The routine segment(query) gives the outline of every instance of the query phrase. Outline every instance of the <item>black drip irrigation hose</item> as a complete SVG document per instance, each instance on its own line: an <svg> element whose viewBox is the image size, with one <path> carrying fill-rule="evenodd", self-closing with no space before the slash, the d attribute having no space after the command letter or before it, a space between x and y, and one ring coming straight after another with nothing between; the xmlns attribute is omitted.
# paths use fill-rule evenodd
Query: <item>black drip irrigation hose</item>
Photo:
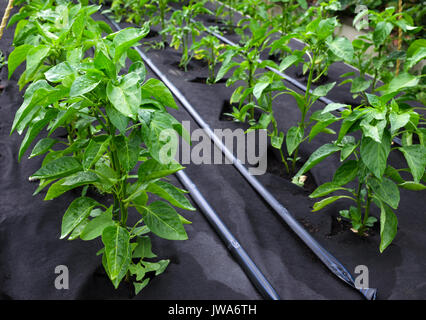
<svg viewBox="0 0 426 320"><path fill-rule="evenodd" d="M275 73L294 86L299 89L305 92L307 91L307 87L303 84L297 80L278 70L272 67L268 66L265 67L265 68ZM225 43L232 46L240 46L227 38L218 33L208 29L206 29L206 32L209 33L217 38L224 43ZM335 102L330 99L326 97L320 97L317 99L327 105ZM400 138L394 136L393 141L400 146L402 146L402 142ZM258 58L258 62L260 63L264 60ZM339 107L338 111L343 111L344 109ZM314 91L310 90L310 94ZM175 11L174 7L171 9Z"/></svg>
<svg viewBox="0 0 426 320"><path fill-rule="evenodd" d="M257 289L265 299L280 300L280 298L274 289L255 264L243 248L215 212L200 192L196 186L182 170L176 173L179 180L190 193L191 197L202 211L205 217L215 230L225 244L227 248L238 262L249 278Z"/></svg>
<svg viewBox="0 0 426 320"><path fill-rule="evenodd" d="M186 110L206 133L209 137L222 152L225 156L237 169L240 173L247 181L263 198L276 212L282 219L314 253L325 265L330 271L347 284L358 291L368 300L376 300L377 289L373 288L357 288L353 277L347 269L332 255L317 242L293 217L285 207L281 205L278 201L255 177L251 175L245 167L222 142L213 132L209 126L192 106L179 90L155 65L139 48L135 48L138 53L149 67L157 76L164 83L180 102ZM121 27L112 19L108 15L104 15L117 30L121 30Z"/></svg>

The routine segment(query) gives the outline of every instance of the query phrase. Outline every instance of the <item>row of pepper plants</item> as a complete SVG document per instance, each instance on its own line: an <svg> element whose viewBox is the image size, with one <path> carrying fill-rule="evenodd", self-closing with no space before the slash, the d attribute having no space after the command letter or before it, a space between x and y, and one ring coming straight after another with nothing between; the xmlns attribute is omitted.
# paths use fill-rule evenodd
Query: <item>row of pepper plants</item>
<svg viewBox="0 0 426 320"><path fill-rule="evenodd" d="M91 240L101 237L103 248L96 254L102 256L103 267L116 289L123 279L133 282L136 294L145 287L153 276L163 273L170 261L158 259L152 251L150 233L167 240L184 240L188 239L184 225L191 223L174 209L195 210L185 195L185 191L168 182L168 176L184 168L173 159L177 144L176 134L185 134L181 125L165 108L178 108L171 93L161 81L146 77L146 68L134 48L149 32L149 24L144 24L139 28L127 28L115 33L105 21L97 21L90 17L101 9L99 5L89 5L88 1L34 0L19 2L21 9L9 20L9 27L16 25L13 43L14 49L8 57L9 79L21 63L27 65L17 81L21 90L25 90L23 102L16 112L11 132L25 133L18 154L19 161L37 137L41 136L28 157L43 157L41 168L31 175L30 180L40 180L34 196L47 188L44 200L54 200L72 189L79 196L70 203L63 217L60 238Z"/></svg>
<svg viewBox="0 0 426 320"><path fill-rule="evenodd" d="M353 20L355 29L362 30L368 17L368 30L352 41L335 33L341 25L336 13L342 9L342 2L334 0L318 1L314 6L303 0L254 0L212 1L216 11L207 10L207 0L195 1L183 1L180 10L167 9L170 17L161 27L161 33L169 36L171 45L177 50L182 47L181 66L185 71L190 60L194 58L205 59L209 67L208 84L217 82L229 74L226 84L235 88L229 101L239 106L233 108L232 117L237 121L250 123L250 130L267 129L272 147L279 150L283 164L295 184L302 186L307 172L332 154L339 153L341 163L330 182L325 183L312 192L310 198L323 198L314 204L313 211L318 211L340 199L350 199L354 204L339 213L352 223L352 231L364 237L377 220L372 214L373 204L380 210L380 253L392 242L397 232L397 218L395 213L400 203L400 188L416 191L425 190L426 142L425 118L424 70L418 70L426 55L426 40L418 37L421 27L415 26L410 11L405 12L390 6L382 11L366 10L357 13ZM285 132L281 130L274 116L274 110L281 107L273 102L280 94L292 97L300 113L299 121ZM314 102L325 96L335 87L350 82L350 92L362 102L355 106L339 103L330 103L320 110L311 112ZM300 92L287 87L281 76L264 68L270 67L284 73L290 66L301 66L306 78L307 92ZM330 135L330 141L311 154L298 171L299 148L324 133ZM339 61L352 65L358 70L341 75L342 81L317 85L327 75L330 65ZM235 46L221 44L210 32L236 32L240 37L240 43ZM138 1L112 0L111 11L119 21L124 17L130 22L138 22L117 9L132 3L137 6ZM396 168L387 162L392 153L402 154L406 161L406 167ZM196 19L199 14L208 14L216 17L218 25L207 27ZM405 40L405 47L396 51L393 45L398 29ZM293 50L289 44L291 39L298 39L306 45L300 50ZM258 59L266 51L271 56L278 57L278 61ZM153 10L144 17L156 24L155 14L158 10ZM150 7L157 7L166 1L149 1ZM237 22L235 10L239 10L244 16ZM402 146L397 145L392 141L396 137L401 138ZM256 108L262 114L255 118ZM236 82L245 84L236 87Z"/></svg>

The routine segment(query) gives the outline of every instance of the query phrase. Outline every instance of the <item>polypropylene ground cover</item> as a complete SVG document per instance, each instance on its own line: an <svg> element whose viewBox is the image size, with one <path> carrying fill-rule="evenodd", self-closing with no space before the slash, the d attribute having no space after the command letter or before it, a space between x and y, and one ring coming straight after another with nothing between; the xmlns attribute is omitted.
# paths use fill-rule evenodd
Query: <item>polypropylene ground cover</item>
<svg viewBox="0 0 426 320"><path fill-rule="evenodd" d="M60 222L64 211L77 193L68 193L57 200L46 202L42 201L43 195L31 197L36 185L26 178L40 166L41 159L22 160L21 165L16 162L21 137L15 134L7 136L14 113L22 101L16 83L20 72L7 81L7 71L3 69L1 75L2 82L7 84L0 97L0 161L2 178L0 200L0 292L3 298L57 298L62 299L91 298L130 298L129 289L124 283L116 292L102 270L100 259L94 255L101 246L100 242L67 241L59 239ZM187 173L244 247L283 299L360 299L360 295L334 277L289 229L285 226L231 165L190 165L186 169ZM367 265L370 271L370 286L379 288L379 298L426 298L425 276L426 259L424 251L426 220L424 206L424 193L402 192L400 208L397 213L400 227L394 243L382 255L378 253L378 229L367 239L362 239L337 223L338 210L345 207L341 203L319 213L310 213L313 202L307 197L308 193L278 176L268 173L258 178L313 235L322 245L332 253L352 272L357 264ZM163 258L171 258L171 263L166 272L154 280L135 298L148 299L255 299L261 298L240 268L234 261L199 211L192 213L182 213L194 223L187 228L190 240L182 242L170 242L153 237L154 250ZM221 84L209 86L187 80L207 75L206 67L194 61L190 73L184 73L173 66L180 57L177 53L168 48L162 51L149 51L148 55L197 109L212 128L243 128L237 123L218 121L223 100L228 99L233 90ZM287 129L297 120L297 111L292 100L282 98L277 114L281 128ZM70 290L59 291L54 288L54 267L62 263L70 268ZM313 172L318 184L329 180L339 161L333 157ZM321 135L313 145L305 146L302 153L304 158L330 137ZM2 40L0 48L10 54L13 29L9 29ZM171 111L179 121L190 120L192 130L198 127L181 107L179 111Z"/></svg>

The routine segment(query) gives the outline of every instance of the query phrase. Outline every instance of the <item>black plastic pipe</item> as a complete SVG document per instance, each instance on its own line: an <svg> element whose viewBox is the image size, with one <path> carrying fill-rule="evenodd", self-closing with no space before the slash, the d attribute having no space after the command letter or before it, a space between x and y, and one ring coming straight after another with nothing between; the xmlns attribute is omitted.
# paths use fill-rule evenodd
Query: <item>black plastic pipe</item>
<svg viewBox="0 0 426 320"><path fill-rule="evenodd" d="M361 293L367 300L375 300L377 289L373 288L356 288L354 279L348 270L333 256L316 241L293 217L285 207L281 205L278 201L255 177L251 175L245 167L222 142L222 140L216 136L209 126L192 106L181 92L177 88L155 65L139 48L135 48L148 66L169 89L175 96L186 110L206 133L209 137L222 152L225 156L237 169L240 173L247 181L263 198L276 212L281 218L299 237L314 253L325 265L328 269L340 279ZM106 16L116 29L121 30L120 26L112 19Z"/></svg>
<svg viewBox="0 0 426 320"><path fill-rule="evenodd" d="M206 218L225 244L227 248L235 258L251 281L265 299L280 300L279 296L268 281L243 248L222 221L200 192L196 186L182 170L176 173L179 180L185 188L189 191L192 198L201 210Z"/></svg>

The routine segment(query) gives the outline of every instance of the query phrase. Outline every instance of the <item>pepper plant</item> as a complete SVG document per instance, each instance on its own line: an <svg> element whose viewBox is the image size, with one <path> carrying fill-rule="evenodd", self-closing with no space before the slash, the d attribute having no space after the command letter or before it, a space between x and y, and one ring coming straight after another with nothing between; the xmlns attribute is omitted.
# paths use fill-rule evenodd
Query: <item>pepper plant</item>
<svg viewBox="0 0 426 320"><path fill-rule="evenodd" d="M307 0L272 0L271 2L280 8L280 13L273 18L272 22L278 30L279 30L285 35L293 31L297 26L298 28L297 19L299 16L298 11L301 9L306 10L308 9Z"/></svg>
<svg viewBox="0 0 426 320"><path fill-rule="evenodd" d="M191 49L191 43L196 43L195 39L205 28L201 22L193 20L196 16L202 13L208 14L212 14L212 12L203 6L205 1L196 2L191 0L187 6L183 6L181 10L174 11L168 23L168 26L161 32L170 34L172 38L170 45L177 50L182 46L182 54L179 66L180 67L187 71L187 67L194 54Z"/></svg>
<svg viewBox="0 0 426 320"><path fill-rule="evenodd" d="M380 252L384 251L394 238L397 231L397 218L393 210L397 210L400 200L400 188L412 190L425 190L426 186L421 182L426 182L424 174L426 163L426 150L424 130L418 127L419 121L422 117L412 108L408 108L402 101L398 102L398 98L393 98L405 87L402 81L399 86L385 92L383 96L378 96L366 93L367 102L355 108L347 105L343 107L337 104L330 104L322 110L316 112L316 117L319 123L332 119L339 121L340 127L337 140L322 146L314 152L293 179L293 183L300 184L299 180L300 176L332 154L339 152L341 165L334 174L332 181L319 186L310 196L312 198L327 197L315 203L312 211L317 211L340 199L348 199L354 202L353 206L339 212L343 217L350 220L352 224L352 230L360 235L366 235L369 228L373 226L377 219L371 215L373 203L380 209ZM408 167L396 168L390 165L388 161L390 154L400 152L404 156ZM398 136L402 136L402 146L397 146L391 141ZM342 111L338 118L330 113L338 108ZM414 143L413 135L418 135L419 143ZM328 196L333 193L338 195Z"/></svg>
<svg viewBox="0 0 426 320"><path fill-rule="evenodd" d="M57 6L52 6L53 1L36 0L21 8L19 12L11 17L8 27L16 23L15 35L13 42L14 48L9 57L9 78L18 66L25 61L27 65L18 82L21 90L28 83L44 77L44 73L52 66L68 58L80 56L96 42L102 32L111 33L109 25L102 21L94 21L90 16L99 10L99 6L83 6L79 3L75 5L66 1L58 1Z"/></svg>
<svg viewBox="0 0 426 320"><path fill-rule="evenodd" d="M365 35L360 36L352 42L354 50L354 58L346 61L356 67L359 71L359 76L352 72L342 75L342 77L352 77L347 79L343 83L351 83L351 92L355 97L370 88L374 92L379 88L379 80L388 83L394 78L396 70L395 68L397 60L404 62L408 55L402 50L396 50L392 46L392 31L397 28L401 28L405 35L414 34L421 29L414 26L412 18L406 14L400 13L396 13L394 7L389 7L382 12L377 12L373 10L365 10L360 12L355 18L353 24L358 29L364 28L364 24L359 23L364 17L368 17L369 25L372 30ZM371 80L366 76L371 74Z"/></svg>
<svg viewBox="0 0 426 320"><path fill-rule="evenodd" d="M280 94L285 94L290 95L294 98L301 113L300 120L296 126L292 126L287 132L285 138L286 146L288 155L291 156L291 167L286 165L287 171L295 172L296 168L296 164L299 159L299 148L302 142L309 139L309 142L321 132L328 133L334 133L326 127L334 121L328 118L327 121L314 126L308 134L306 132L310 124L317 120L308 114L313 105L319 98L327 95L330 90L334 87L335 83L329 83L317 87L313 90L313 83L321 78L327 71L332 62L340 60L343 55L350 54L346 50L342 50L342 44L350 43L347 39L343 38L333 39L333 33L335 28L338 24L336 18L331 18L323 19L319 17L306 26L305 31L298 34L299 38L305 42L306 46L301 50L295 50L282 61L279 69L284 70L289 66L296 63L303 62L303 71L308 73L306 91L301 93L293 90L289 88L285 88ZM306 56L308 60L303 60L301 56Z"/></svg>
<svg viewBox="0 0 426 320"><path fill-rule="evenodd" d="M273 61L265 60L260 62L259 58L261 53L268 46L269 40L269 36L274 32L268 29L268 25L264 24L260 25L253 19L248 26L250 33L246 42L235 46L227 45L226 50L219 59L223 60L221 67L218 72L216 77L216 81L220 80L229 72L234 69L231 77L227 80L226 85L230 86L234 84L238 81L244 81L245 85L237 87L231 97L231 103L239 102L239 110L245 103L249 104L254 101L253 89L256 82L256 70L263 68L269 64L273 64ZM250 116L250 120L254 120L254 110L251 108ZM245 118L245 114L235 117L238 119ZM238 108L234 112L239 113Z"/></svg>
<svg viewBox="0 0 426 320"><path fill-rule="evenodd" d="M176 146L175 134L184 132L182 126L166 111L166 107L177 108L175 101L163 83L155 79L146 79L146 68L131 48L149 32L147 24L142 29L129 28L97 38L91 45L92 55L67 55L65 59L43 73L44 79L35 79L26 90L23 103L16 113L11 131L26 132L19 153L19 160L41 131L47 128L48 136L38 141L31 153L30 158L45 155L41 167L29 179L41 181L36 194L49 187L44 200L52 200L70 190L82 187L80 196L72 201L62 219L61 238L89 240L101 237L104 247L99 252L102 256L102 264L116 289L124 277L128 281L132 275L136 294L150 281L145 276L148 272L163 273L170 260L151 261L156 256L151 250L150 232L160 237L171 240L184 240L188 237L182 224L190 223L170 205L188 210L195 210L184 195L184 191L163 180L169 175L184 168L173 159ZM67 129L67 139L54 138L52 134L60 127ZM11 65L18 65L24 60L16 55L11 58ZM127 72L123 74L128 56L133 62ZM149 194L154 194L165 201L149 201ZM138 211L135 222L130 223L129 215ZM93 28L88 21L84 31ZM55 9L54 2L49 2L50 8ZM107 194L112 196L112 204L107 198ZM30 60L27 55L27 69Z"/></svg>
<svg viewBox="0 0 426 320"><path fill-rule="evenodd" d="M103 13L111 13L115 18L116 22L120 22L124 17L126 22L133 23L139 25L142 21L145 16L151 16L156 8L150 4L150 0L112 0L111 4L109 9L103 11Z"/></svg>
<svg viewBox="0 0 426 320"><path fill-rule="evenodd" d="M215 68L219 61L219 57L222 49L226 46L219 41L214 35L210 35L204 37L192 44L191 49L194 53L194 57L197 59L203 59L207 61L208 65L209 75L207 79L207 84L213 84L215 81Z"/></svg>

